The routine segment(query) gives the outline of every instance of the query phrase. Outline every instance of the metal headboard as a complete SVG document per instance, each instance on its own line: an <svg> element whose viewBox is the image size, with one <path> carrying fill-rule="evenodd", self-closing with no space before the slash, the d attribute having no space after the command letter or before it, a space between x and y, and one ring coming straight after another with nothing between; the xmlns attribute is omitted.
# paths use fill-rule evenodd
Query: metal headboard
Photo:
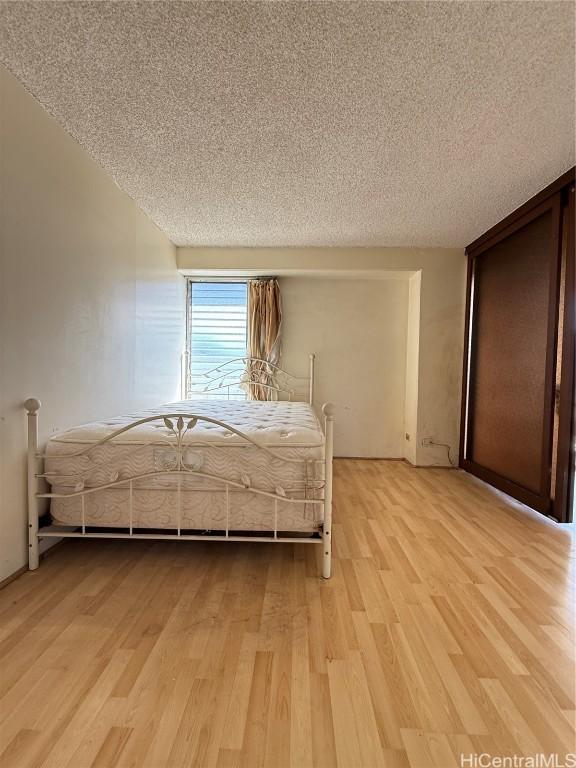
<svg viewBox="0 0 576 768"><path fill-rule="evenodd" d="M312 404L314 395L314 370L315 354L309 354L309 373L307 377L294 376L277 365L262 359L248 356L231 359L201 374L191 374L189 370L189 361L187 353L184 358L185 371L184 380L184 399L191 399L196 396L220 393L227 394L229 399L231 388L239 387L248 393L251 386L260 387L275 395L274 399L278 399L282 396L289 400L304 400Z"/></svg>

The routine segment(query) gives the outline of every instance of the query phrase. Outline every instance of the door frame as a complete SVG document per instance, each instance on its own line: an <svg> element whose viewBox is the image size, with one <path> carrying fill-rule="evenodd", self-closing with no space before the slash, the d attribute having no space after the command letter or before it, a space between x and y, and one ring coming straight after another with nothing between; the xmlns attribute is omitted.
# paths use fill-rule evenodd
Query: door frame
<svg viewBox="0 0 576 768"><path fill-rule="evenodd" d="M551 464L553 445L553 435L559 288L562 251L561 229L564 206L571 205L573 222L574 192L567 198L574 186L575 172L574 167L465 248L468 260L460 438L460 467L540 512L553 516L561 522L569 522L572 514L571 496L574 491L573 463L574 459L573 445L574 373L574 259L569 258L574 252L574 228L569 226L565 280L566 287L565 296L561 369L562 373L559 412L559 432L557 440L557 465L554 505L550 499ZM474 276L478 259L482 253L548 210L552 210L552 247L548 325L548 338L546 358L545 403L542 454L549 458L543 465L540 480L540 493L536 493L508 479L468 458L471 436L468 414L471 393L470 386L473 362L471 355L472 336L474 329Z"/></svg>
<svg viewBox="0 0 576 768"><path fill-rule="evenodd" d="M575 186L573 182L565 192L566 197L565 204L567 229L566 236L566 249L564 306L563 310L561 372L558 410L559 424L557 443L557 461L554 498L554 516L559 522L568 523L573 521L575 473L575 463L576 459L574 447L575 436L576 378L575 372L576 324L576 248L575 225L576 214L575 205Z"/></svg>

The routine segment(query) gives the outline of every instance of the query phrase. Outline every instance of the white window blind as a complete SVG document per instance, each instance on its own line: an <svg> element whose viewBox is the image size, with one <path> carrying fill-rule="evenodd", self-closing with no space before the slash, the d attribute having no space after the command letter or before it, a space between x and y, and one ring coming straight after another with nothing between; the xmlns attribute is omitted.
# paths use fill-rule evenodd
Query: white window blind
<svg viewBox="0 0 576 768"><path fill-rule="evenodd" d="M189 315L188 338L191 381L193 391L202 380L200 375L232 359L245 356L247 347L247 284L243 282L191 282L189 294ZM238 385L211 393L210 397L245 399L246 394ZM208 395L195 393L194 397L205 397Z"/></svg>

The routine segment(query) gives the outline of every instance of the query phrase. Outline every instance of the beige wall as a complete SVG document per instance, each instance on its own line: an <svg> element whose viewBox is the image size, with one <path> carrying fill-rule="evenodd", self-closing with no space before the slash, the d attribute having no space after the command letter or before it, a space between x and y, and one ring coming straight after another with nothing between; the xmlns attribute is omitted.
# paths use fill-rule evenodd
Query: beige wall
<svg viewBox="0 0 576 768"><path fill-rule="evenodd" d="M424 437L430 437L435 441L451 445L452 462L458 462L465 302L466 260L463 252L452 262L448 259L433 266L423 267L421 275L419 334L418 393L418 427L416 461L418 465L448 464L447 451L442 447L423 448L421 442Z"/></svg>
<svg viewBox="0 0 576 768"><path fill-rule="evenodd" d="M409 278L407 312L406 370L405 375L406 382L405 393L404 422L404 456L413 464L417 463L418 408L418 380L419 358L419 341L421 286L421 272L419 271Z"/></svg>
<svg viewBox="0 0 576 768"><path fill-rule="evenodd" d="M422 448L423 437L451 445L453 461L457 461L459 430L464 314L466 261L463 249L405 248L177 248L177 264L184 274L211 275L277 275L290 277L381 281L404 276L408 279L420 272L420 291L412 284L412 302L406 301L405 316L412 330L406 350L404 369L410 371L406 381L405 408L403 403L404 426L409 425L411 440L404 447L404 456L417 465L448 465L446 449L441 447ZM336 402L338 409L347 409L349 402ZM363 324L358 322L357 338L363 334ZM346 358L340 358L340 368L346 369ZM387 427L375 421L373 430ZM383 392L379 399L387 399Z"/></svg>
<svg viewBox="0 0 576 768"><path fill-rule="evenodd" d="M307 376L307 355L312 352L316 353L315 402L318 412L325 401L337 403L335 429L335 455L340 456L377 457L401 457L403 453L405 376L408 280L353 280L295 277L280 279L284 313L283 336L283 365L288 371Z"/></svg>
<svg viewBox="0 0 576 768"><path fill-rule="evenodd" d="M43 403L40 413L40 438L78 423L173 399L178 395L180 356L184 323L183 279L175 272L175 248L116 185L7 72L0 68L1 160L0 259L0 429L1 513L0 580L26 563L25 474L25 416L20 404L28 396L38 397Z"/></svg>

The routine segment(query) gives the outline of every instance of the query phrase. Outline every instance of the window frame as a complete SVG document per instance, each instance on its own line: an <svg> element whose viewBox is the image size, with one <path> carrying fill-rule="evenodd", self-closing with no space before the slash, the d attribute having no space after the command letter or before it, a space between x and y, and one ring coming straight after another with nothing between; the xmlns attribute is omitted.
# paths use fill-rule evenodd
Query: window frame
<svg viewBox="0 0 576 768"><path fill-rule="evenodd" d="M222 283L226 284L235 283L242 283L246 285L246 347L244 351L244 356L248 356L248 340L249 298L248 282L251 279L247 277L228 277L220 276L216 277L204 276L200 277L194 276L186 276L186 325L185 346L184 359L185 357L184 376L184 398L189 400L189 393L191 388L192 368L192 292L194 283Z"/></svg>

